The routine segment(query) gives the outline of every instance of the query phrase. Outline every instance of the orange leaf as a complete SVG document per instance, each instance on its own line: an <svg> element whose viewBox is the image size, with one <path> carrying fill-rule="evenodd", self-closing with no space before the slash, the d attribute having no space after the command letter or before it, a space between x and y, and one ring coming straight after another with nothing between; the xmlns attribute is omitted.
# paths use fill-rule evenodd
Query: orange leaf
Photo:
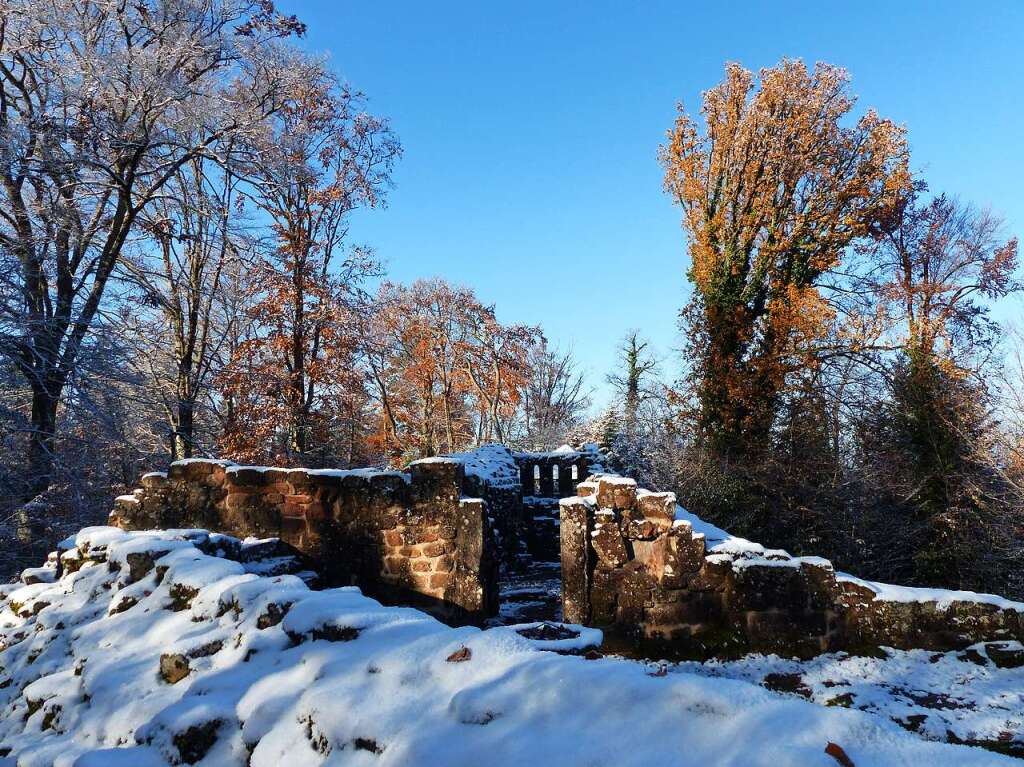
<svg viewBox="0 0 1024 767"><path fill-rule="evenodd" d="M472 655L471 650L467 647L463 646L447 657L446 662L453 663L465 662L471 659Z"/></svg>
<svg viewBox="0 0 1024 767"><path fill-rule="evenodd" d="M855 767L855 765L845 752L837 743L829 742L825 749L825 753L832 757L843 767Z"/></svg>

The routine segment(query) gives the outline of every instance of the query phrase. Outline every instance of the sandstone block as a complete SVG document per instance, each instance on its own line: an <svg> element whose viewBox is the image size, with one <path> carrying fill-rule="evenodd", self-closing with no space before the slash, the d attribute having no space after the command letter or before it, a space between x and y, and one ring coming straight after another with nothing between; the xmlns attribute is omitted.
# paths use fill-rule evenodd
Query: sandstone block
<svg viewBox="0 0 1024 767"><path fill-rule="evenodd" d="M734 588L731 595L731 608L740 611L755 611L788 610L800 612L809 608L809 595L801 574L800 567L783 564L745 564L741 562L735 574Z"/></svg>
<svg viewBox="0 0 1024 767"><path fill-rule="evenodd" d="M643 492L637 494L636 503L636 508L644 517L655 522L665 523L670 527L675 518L676 497L674 493L667 492L663 493Z"/></svg>
<svg viewBox="0 0 1024 767"><path fill-rule="evenodd" d="M635 480L628 478L604 476L598 482L597 502L600 507L620 510L633 508L636 498L637 485Z"/></svg>
<svg viewBox="0 0 1024 767"><path fill-rule="evenodd" d="M166 473L160 472L151 472L144 475L140 480L142 487L148 490L159 490L168 487L168 479Z"/></svg>
<svg viewBox="0 0 1024 767"><path fill-rule="evenodd" d="M164 654L160 656L159 667L159 672L162 679L169 684L174 684L187 677L190 672L189 661L185 655L181 654Z"/></svg>
<svg viewBox="0 0 1024 767"><path fill-rule="evenodd" d="M628 552L618 526L614 521L596 525L591 538L591 542L600 562L609 567L619 567L628 560Z"/></svg>
<svg viewBox="0 0 1024 767"><path fill-rule="evenodd" d="M563 615L565 620L576 623L583 623L589 620L589 539L588 507L582 500L566 499L560 503L560 548Z"/></svg>
<svg viewBox="0 0 1024 767"><path fill-rule="evenodd" d="M258 487L266 484L266 477L262 470L254 468L241 468L231 472L228 476L230 485L238 487Z"/></svg>
<svg viewBox="0 0 1024 767"><path fill-rule="evenodd" d="M421 549L424 556L429 557L438 557L445 553L446 548L444 544L440 542L434 542L432 543L427 543L422 545Z"/></svg>
<svg viewBox="0 0 1024 767"><path fill-rule="evenodd" d="M303 508L304 517L308 520L322 520L328 518L328 512L323 503L317 502L313 502L305 505Z"/></svg>

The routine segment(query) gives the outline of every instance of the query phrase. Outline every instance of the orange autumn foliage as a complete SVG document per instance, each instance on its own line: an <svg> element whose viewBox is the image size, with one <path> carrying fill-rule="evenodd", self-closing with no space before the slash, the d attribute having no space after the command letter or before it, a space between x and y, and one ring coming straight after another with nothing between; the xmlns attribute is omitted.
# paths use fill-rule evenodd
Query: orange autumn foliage
<svg viewBox="0 0 1024 767"><path fill-rule="evenodd" d="M505 439L507 422L513 417L527 382L530 350L543 339L539 328L499 323L492 307L482 304L472 290L439 279L419 280L409 287L388 283L381 286L373 306L362 323L362 359L366 373L366 387L378 407L379 425L371 444L395 465L410 459L461 450L473 444Z"/></svg>
<svg viewBox="0 0 1024 767"><path fill-rule="evenodd" d="M682 315L689 339L702 432L711 445L724 452L755 451L767 434L788 373L810 362L810 351L835 317L820 289L821 278L841 264L846 247L869 234L874 223L911 184L904 130L870 110L854 122L848 117L855 104L845 70L821 63L810 72L800 60L783 60L778 66L761 70L758 78L738 64L728 64L724 81L703 94L704 130L682 109L659 155L665 170L665 187L682 208L691 261L689 277L694 287L693 299Z"/></svg>

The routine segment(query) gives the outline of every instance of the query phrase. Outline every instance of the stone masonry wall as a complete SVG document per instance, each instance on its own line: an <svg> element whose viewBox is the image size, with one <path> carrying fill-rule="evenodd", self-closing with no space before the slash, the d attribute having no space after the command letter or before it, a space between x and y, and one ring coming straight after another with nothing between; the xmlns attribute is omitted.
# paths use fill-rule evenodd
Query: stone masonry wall
<svg viewBox="0 0 1024 767"><path fill-rule="evenodd" d="M522 491L523 521L521 537L527 558L535 562L557 562L559 555L559 500L576 494L576 485L583 481L592 470L591 464L597 456L591 451L564 450L545 453L518 452L513 454L519 471L519 483Z"/></svg>
<svg viewBox="0 0 1024 767"><path fill-rule="evenodd" d="M191 460L172 463L167 473L155 472L143 476L140 488L116 500L110 523L128 529L199 527L239 537L278 537L306 558L327 585L359 585L366 593L387 601L416 604L450 622L478 622L497 613L497 560L493 533L484 499L463 496L464 468L459 462L435 459L411 464L407 473L366 470L344 471L242 467L216 460Z"/></svg>
<svg viewBox="0 0 1024 767"><path fill-rule="evenodd" d="M653 493L637 488L635 480L603 475L579 484L577 496L560 501L563 620L611 629L611 635L637 644L659 654L701 658L758 652L805 657L836 650L863 651L880 646L941 650L960 649L976 642L1024 638L1024 605L983 595L881 586L836 573L829 561L814 557L796 557L736 539L717 544L709 553L705 536L694 531L690 522L676 519L676 499L672 493Z"/></svg>

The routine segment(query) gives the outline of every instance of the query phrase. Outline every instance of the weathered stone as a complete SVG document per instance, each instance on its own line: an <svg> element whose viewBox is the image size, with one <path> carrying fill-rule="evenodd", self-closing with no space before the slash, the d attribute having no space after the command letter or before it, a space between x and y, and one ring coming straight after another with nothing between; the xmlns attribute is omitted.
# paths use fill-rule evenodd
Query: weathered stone
<svg viewBox="0 0 1024 767"><path fill-rule="evenodd" d="M704 567L704 536L693 536L689 527L673 527L665 537L666 543L663 569L659 575L662 585L666 588L679 588L688 584L689 580Z"/></svg>
<svg viewBox="0 0 1024 767"><path fill-rule="evenodd" d="M219 640L215 640L193 648L187 654L188 658L195 658L208 657L215 654L221 650L223 646L223 642Z"/></svg>
<svg viewBox="0 0 1024 767"><path fill-rule="evenodd" d="M169 684L175 684L188 676L190 672L189 659L183 654L175 653L173 654L162 654L160 658L159 672L162 679Z"/></svg>
<svg viewBox="0 0 1024 767"><path fill-rule="evenodd" d="M1024 649L1019 642L1007 643L994 642L985 644L985 650L988 657L998 668L1016 668L1024 666Z"/></svg>
<svg viewBox="0 0 1024 767"><path fill-rule="evenodd" d="M739 611L752 611L782 609L797 611L802 611L809 608L809 598L805 584L801 576L801 567L781 564L769 564L765 562L750 565L741 561L735 571L735 586L730 595L730 608Z"/></svg>
<svg viewBox="0 0 1024 767"><path fill-rule="evenodd" d="M602 520L600 514L595 524L594 531L591 536L591 542L600 562L609 567L619 567L627 561L628 553L619 526L612 520Z"/></svg>
<svg viewBox="0 0 1024 767"><path fill-rule="evenodd" d="M721 591L725 589L732 576L731 560L726 557L719 556L706 557L700 571L689 581L689 587L696 591Z"/></svg>
<svg viewBox="0 0 1024 767"><path fill-rule="evenodd" d="M231 471L228 475L230 485L239 490L244 487L260 487L266 483L266 476L264 471L258 468L238 468Z"/></svg>
<svg viewBox="0 0 1024 767"><path fill-rule="evenodd" d="M203 759L216 742L217 733L223 721L219 719L215 719L208 722L192 726L181 732L174 734L172 741L179 754L180 761L186 764L193 764Z"/></svg>
<svg viewBox="0 0 1024 767"><path fill-rule="evenodd" d="M146 474L141 478L140 483L145 490L153 491L166 488L168 484L168 479L166 473L158 472L152 472Z"/></svg>
<svg viewBox="0 0 1024 767"><path fill-rule="evenodd" d="M809 700L812 696L812 690L805 684L801 675L797 673L770 673L763 680L761 684L767 689L775 691L796 694Z"/></svg>
<svg viewBox="0 0 1024 767"><path fill-rule="evenodd" d="M636 509L645 517L655 522L666 523L670 527L675 518L676 497L674 493L655 493L643 491L637 494L636 501Z"/></svg>
<svg viewBox="0 0 1024 767"><path fill-rule="evenodd" d="M619 510L632 509L635 503L637 487L635 480L621 477L603 476L598 481L597 503L600 507Z"/></svg>
<svg viewBox="0 0 1024 767"><path fill-rule="evenodd" d="M129 583L134 583L145 577L153 568L156 560L168 553L169 550L163 550L155 551L130 552L126 556L126 561L128 565L129 573Z"/></svg>
<svg viewBox="0 0 1024 767"><path fill-rule="evenodd" d="M631 540L634 560L643 566L651 577L660 580L664 573L666 558L668 551L668 538L663 534L650 540L642 539L635 539Z"/></svg>
<svg viewBox="0 0 1024 767"><path fill-rule="evenodd" d="M276 603L272 602L267 604L266 608L257 619L255 627L259 630L263 630L279 624L291 608L291 603Z"/></svg>
<svg viewBox="0 0 1024 767"><path fill-rule="evenodd" d="M437 542L427 543L422 546L422 552L423 556L434 558L434 557L438 557L445 553L446 548L443 543Z"/></svg>
<svg viewBox="0 0 1024 767"><path fill-rule="evenodd" d="M698 593L689 593L683 600L671 602L660 602L645 610L645 622L652 627L670 628L685 625L696 627L719 623L723 619L724 612L721 596L713 593Z"/></svg>
<svg viewBox="0 0 1024 767"><path fill-rule="evenodd" d="M170 607L171 611L180 612L189 609L193 600L198 593L198 589L184 584L177 583L170 586L169 593L171 602Z"/></svg>
<svg viewBox="0 0 1024 767"><path fill-rule="evenodd" d="M834 571L830 563L825 560L816 561L805 559L801 561L801 578L803 579L808 596L810 608L818 610L831 609L836 603L839 596L839 590Z"/></svg>

